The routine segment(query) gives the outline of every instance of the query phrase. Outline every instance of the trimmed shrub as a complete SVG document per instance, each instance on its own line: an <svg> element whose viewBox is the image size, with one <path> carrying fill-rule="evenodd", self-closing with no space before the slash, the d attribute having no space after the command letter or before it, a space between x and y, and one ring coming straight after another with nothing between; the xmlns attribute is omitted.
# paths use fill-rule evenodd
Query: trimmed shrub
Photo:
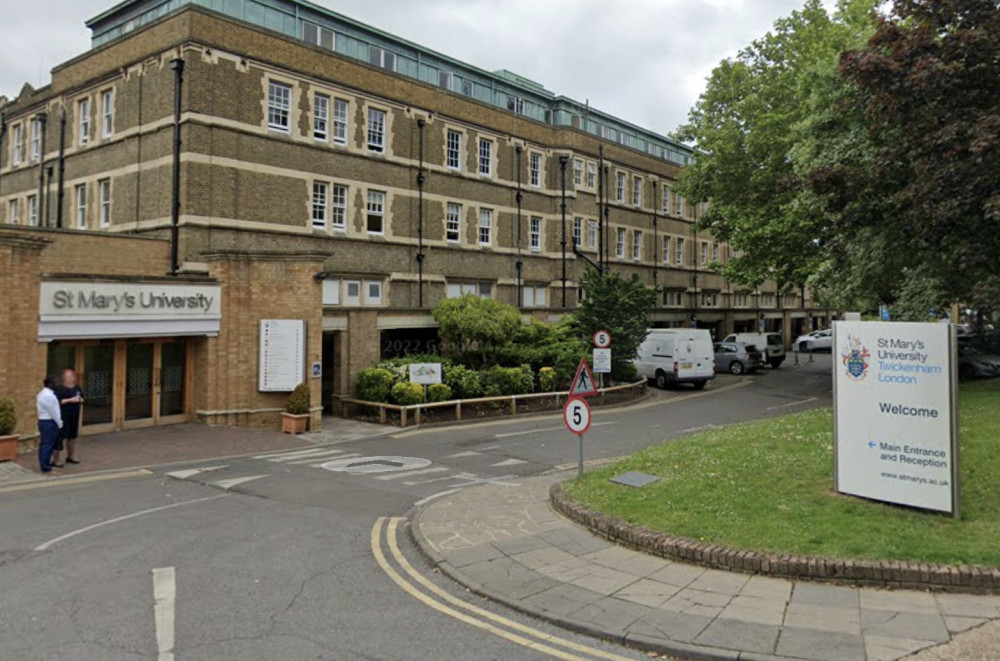
<svg viewBox="0 0 1000 661"><path fill-rule="evenodd" d="M13 433L16 427L17 421L15 408L13 400L6 398L0 400L0 436L9 435Z"/></svg>
<svg viewBox="0 0 1000 661"><path fill-rule="evenodd" d="M427 392L428 400L431 402L440 402L449 401L453 399L452 389L447 385L442 383L440 384L434 384L429 386Z"/></svg>
<svg viewBox="0 0 1000 661"><path fill-rule="evenodd" d="M419 384L407 382L401 382L394 385L391 390L391 395L394 402L402 406L406 406L423 403L424 399L424 393L423 386Z"/></svg>
<svg viewBox="0 0 1000 661"><path fill-rule="evenodd" d="M287 413L297 415L309 414L311 400L309 385L305 383L299 383L295 388L287 399L285 409Z"/></svg>
<svg viewBox="0 0 1000 661"><path fill-rule="evenodd" d="M389 401L391 390L396 381L393 372L383 368L367 368L359 372L356 390L358 399L374 402L385 403Z"/></svg>
<svg viewBox="0 0 1000 661"><path fill-rule="evenodd" d="M551 367L542 367L538 373L539 392L553 392L556 390L557 380L557 374L555 369Z"/></svg>
<svg viewBox="0 0 1000 661"><path fill-rule="evenodd" d="M612 369L611 376L614 381L622 383L632 383L638 380L638 373L634 364L630 362L624 362L622 363L612 363Z"/></svg>
<svg viewBox="0 0 1000 661"><path fill-rule="evenodd" d="M450 365L443 368L444 374L444 384L448 386L452 391L454 397L461 399L468 399L481 397L483 394L480 373L469 369L461 365Z"/></svg>
<svg viewBox="0 0 1000 661"><path fill-rule="evenodd" d="M524 365L519 367L508 368L496 366L482 373L482 385L484 396L488 397L507 396L534 392L534 378L530 366Z"/></svg>

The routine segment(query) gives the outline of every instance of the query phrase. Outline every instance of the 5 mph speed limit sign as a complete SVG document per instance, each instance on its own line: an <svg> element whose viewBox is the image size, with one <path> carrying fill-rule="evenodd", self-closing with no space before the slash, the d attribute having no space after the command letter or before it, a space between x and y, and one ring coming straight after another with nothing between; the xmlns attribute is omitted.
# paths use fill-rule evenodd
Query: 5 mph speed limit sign
<svg viewBox="0 0 1000 661"><path fill-rule="evenodd" d="M569 400L564 408L564 421L568 430L574 434L579 435L585 434L591 425L591 409L588 403L584 399L575 398Z"/></svg>

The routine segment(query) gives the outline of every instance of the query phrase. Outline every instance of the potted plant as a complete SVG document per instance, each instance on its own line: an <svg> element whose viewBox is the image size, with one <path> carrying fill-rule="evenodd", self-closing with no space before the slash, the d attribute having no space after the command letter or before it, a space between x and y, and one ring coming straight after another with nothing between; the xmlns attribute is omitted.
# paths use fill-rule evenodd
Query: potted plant
<svg viewBox="0 0 1000 661"><path fill-rule="evenodd" d="M13 433L16 427L17 422L14 404L11 399L0 399L0 461L10 461L16 458L19 436Z"/></svg>
<svg viewBox="0 0 1000 661"><path fill-rule="evenodd" d="M293 390L286 403L285 410L282 414L282 433L299 434L305 432L307 427L311 400L309 386L305 383L301 383Z"/></svg>

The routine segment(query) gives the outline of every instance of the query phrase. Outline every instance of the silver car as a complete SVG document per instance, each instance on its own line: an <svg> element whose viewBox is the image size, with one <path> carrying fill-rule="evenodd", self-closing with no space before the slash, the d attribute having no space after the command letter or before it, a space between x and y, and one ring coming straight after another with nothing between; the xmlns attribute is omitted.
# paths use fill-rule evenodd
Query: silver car
<svg viewBox="0 0 1000 661"><path fill-rule="evenodd" d="M721 342L714 345L714 366L716 372L727 372L737 375L755 371L763 362L761 353L757 351L754 345L732 342Z"/></svg>
<svg viewBox="0 0 1000 661"><path fill-rule="evenodd" d="M826 329L812 332L797 338L794 343L800 352L819 351L831 351L833 342L833 329Z"/></svg>

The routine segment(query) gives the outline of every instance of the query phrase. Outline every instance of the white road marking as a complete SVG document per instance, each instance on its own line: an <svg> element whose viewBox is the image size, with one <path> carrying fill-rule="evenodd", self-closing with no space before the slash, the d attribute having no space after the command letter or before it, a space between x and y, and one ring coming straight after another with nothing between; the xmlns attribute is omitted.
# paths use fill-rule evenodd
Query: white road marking
<svg viewBox="0 0 1000 661"><path fill-rule="evenodd" d="M356 474L363 474L397 472L405 472L426 467L432 464L430 460L418 457L392 456L366 456L359 459L347 459L341 458L323 463L319 466L326 470Z"/></svg>
<svg viewBox="0 0 1000 661"><path fill-rule="evenodd" d="M174 656L173 652L175 644L175 612L176 590L175 567L170 567L153 569L154 605L154 616L158 653L157 661L174 661Z"/></svg>
<svg viewBox="0 0 1000 661"><path fill-rule="evenodd" d="M461 488L481 484L494 484L515 487L521 486L517 483L513 483L504 481L510 478L515 478L519 476L510 474L492 478L485 477L481 478L469 473L465 473L454 476L455 479L465 480L466 482L453 484L451 488Z"/></svg>
<svg viewBox="0 0 1000 661"><path fill-rule="evenodd" d="M498 434L493 435L496 438L504 438L556 431L564 431L566 427L562 426L553 427L506 433ZM615 422L600 422L591 424L591 428L596 427L618 424Z"/></svg>
<svg viewBox="0 0 1000 661"><path fill-rule="evenodd" d="M447 475L447 476L429 479L422 480L406 481L402 484L409 486L414 486L435 483L437 482L454 480L456 476L454 475Z"/></svg>
<svg viewBox="0 0 1000 661"><path fill-rule="evenodd" d="M264 474L258 475L240 477L222 480L211 484L213 486L227 490L231 489L236 486L252 481L264 478L269 476L269 474Z"/></svg>
<svg viewBox="0 0 1000 661"><path fill-rule="evenodd" d="M215 471L223 469L227 467L226 465L183 470L166 473L167 476L175 479L186 480L196 475L201 473Z"/></svg>
<svg viewBox="0 0 1000 661"><path fill-rule="evenodd" d="M337 454L344 451L327 447L315 448L307 450L268 455L262 455L254 457L256 459L266 459L273 462L280 462L287 461L298 458L302 458L310 456L329 454Z"/></svg>
<svg viewBox="0 0 1000 661"><path fill-rule="evenodd" d="M184 501L141 511L100 522L81 528L52 539L36 547L34 551L44 551L59 542L104 526L124 521L144 515L166 510L191 504L199 503L227 497L226 494L222 494L193 500Z"/></svg>
<svg viewBox="0 0 1000 661"><path fill-rule="evenodd" d="M777 410L800 405L810 402L814 401L818 398L812 397L806 399L794 401L794 402L768 407L764 410Z"/></svg>
<svg viewBox="0 0 1000 661"><path fill-rule="evenodd" d="M313 462L320 461L324 463L332 459L341 459L359 456L359 453L349 453L345 454L341 453L335 454L319 455L298 459L291 461L285 462L285 465L303 465L310 464Z"/></svg>
<svg viewBox="0 0 1000 661"><path fill-rule="evenodd" d="M437 473L449 470L447 467L432 467L427 469L409 471L396 473L391 473L384 475L376 476L376 479L386 481L426 474Z"/></svg>
<svg viewBox="0 0 1000 661"><path fill-rule="evenodd" d="M445 459L465 458L468 457L482 456L483 452L473 451L466 451L446 456Z"/></svg>
<svg viewBox="0 0 1000 661"><path fill-rule="evenodd" d="M526 461L514 458L509 459L490 465L493 467L501 467L517 465L528 463Z"/></svg>
<svg viewBox="0 0 1000 661"><path fill-rule="evenodd" d="M424 498L414 503L414 506L418 507L423 505L437 498L452 494L461 490L457 488L453 488L448 490L442 491Z"/></svg>

